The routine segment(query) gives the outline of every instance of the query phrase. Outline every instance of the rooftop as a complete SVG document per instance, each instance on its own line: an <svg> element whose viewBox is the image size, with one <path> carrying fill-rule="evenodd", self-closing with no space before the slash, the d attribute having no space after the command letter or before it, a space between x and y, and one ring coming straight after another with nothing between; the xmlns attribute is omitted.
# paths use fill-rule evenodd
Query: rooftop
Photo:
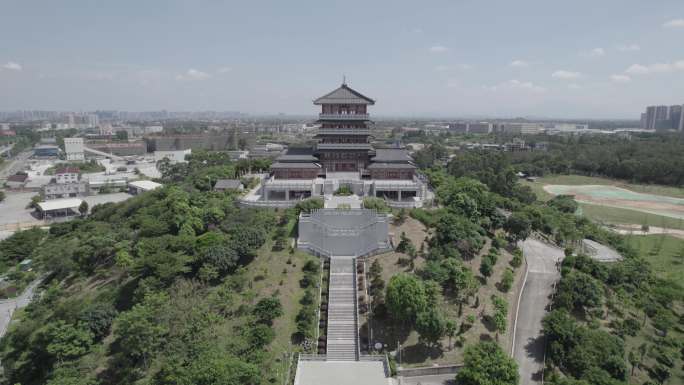
<svg viewBox="0 0 684 385"><path fill-rule="evenodd" d="M279 162L314 162L318 160L317 158L310 154L286 154L279 156L276 160Z"/></svg>
<svg viewBox="0 0 684 385"><path fill-rule="evenodd" d="M62 168L58 168L55 172L55 174L61 174L72 173L76 173L76 174L80 173L80 169L77 167L64 167Z"/></svg>
<svg viewBox="0 0 684 385"><path fill-rule="evenodd" d="M218 179L214 186L214 189L239 189L242 185L241 181L236 179Z"/></svg>
<svg viewBox="0 0 684 385"><path fill-rule="evenodd" d="M317 169L322 167L319 164L307 161L302 162L277 162L271 165L271 169Z"/></svg>
<svg viewBox="0 0 684 385"><path fill-rule="evenodd" d="M406 162L407 163L372 163L366 168L370 170L377 169L417 169L415 168L417 167L410 163Z"/></svg>
<svg viewBox="0 0 684 385"><path fill-rule="evenodd" d="M357 104L374 105L375 101L372 99L367 97L355 90L347 86L344 82L340 87L325 95L313 101L315 105L328 104Z"/></svg>
<svg viewBox="0 0 684 385"><path fill-rule="evenodd" d="M40 211L47 211L64 209L75 208L79 207L83 201L77 198L66 198L64 199L60 199L52 200L44 202L39 202L38 205Z"/></svg>
<svg viewBox="0 0 684 385"><path fill-rule="evenodd" d="M394 149L380 148L375 149L376 155L372 159L373 162L384 163L408 162L413 161L409 154L407 150L398 148Z"/></svg>
<svg viewBox="0 0 684 385"><path fill-rule="evenodd" d="M26 174L14 174L16 175L12 175L7 178L7 181L12 182L24 182L28 179L28 175Z"/></svg>
<svg viewBox="0 0 684 385"><path fill-rule="evenodd" d="M320 209L307 214L301 214L298 229L299 234L298 247L319 254L330 256L362 256L381 250L387 250L391 248L388 236L388 217L384 214L378 214L375 210L359 209L340 210L336 209Z"/></svg>
<svg viewBox="0 0 684 385"><path fill-rule="evenodd" d="M146 191L150 191L163 186L162 185L162 184L147 180L137 180L139 181L135 181L129 182L129 186L140 189Z"/></svg>

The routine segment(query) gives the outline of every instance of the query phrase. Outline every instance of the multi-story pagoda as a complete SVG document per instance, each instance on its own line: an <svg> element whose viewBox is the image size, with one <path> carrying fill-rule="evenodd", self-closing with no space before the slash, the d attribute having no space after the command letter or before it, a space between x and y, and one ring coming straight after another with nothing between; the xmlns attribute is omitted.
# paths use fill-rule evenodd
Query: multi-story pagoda
<svg viewBox="0 0 684 385"><path fill-rule="evenodd" d="M266 203L261 204L280 206L292 204L297 200L313 196L330 196L344 186L360 197L371 196L387 199L392 206L413 207L421 205L426 193L425 185L415 174L416 169L407 151L402 148L374 148L371 143L371 133L368 106L376 104L374 100L360 93L343 83L340 87L313 101L314 105L322 106L318 121L320 128L316 134L317 142L315 146L310 148L290 148L272 164L270 177L265 180L259 196L252 198Z"/></svg>
<svg viewBox="0 0 684 385"><path fill-rule="evenodd" d="M317 154L324 172L356 172L364 170L369 164L373 149L369 141L370 131L368 127L369 117L367 106L376 104L374 100L365 96L349 87L344 82L340 87L314 101L314 105L321 105L321 111L318 122L320 126L317 137L319 141L317 147Z"/></svg>

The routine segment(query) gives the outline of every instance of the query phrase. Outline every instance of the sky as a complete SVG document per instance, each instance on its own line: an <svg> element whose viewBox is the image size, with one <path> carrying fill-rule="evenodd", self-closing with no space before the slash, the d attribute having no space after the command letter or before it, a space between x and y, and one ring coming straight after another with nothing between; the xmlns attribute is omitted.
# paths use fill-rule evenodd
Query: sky
<svg viewBox="0 0 684 385"><path fill-rule="evenodd" d="M0 0L0 110L33 109L80 111L110 109L134 111L157 110L234 110L255 114L315 114L311 101L340 85L344 74L348 85L377 101L371 112L378 116L421 117L510 117L525 116L582 119L637 119L647 104L684 104L684 0L425 0L419 1L389 0L273 0L230 1L208 0L128 0L106 1L78 0Z"/></svg>

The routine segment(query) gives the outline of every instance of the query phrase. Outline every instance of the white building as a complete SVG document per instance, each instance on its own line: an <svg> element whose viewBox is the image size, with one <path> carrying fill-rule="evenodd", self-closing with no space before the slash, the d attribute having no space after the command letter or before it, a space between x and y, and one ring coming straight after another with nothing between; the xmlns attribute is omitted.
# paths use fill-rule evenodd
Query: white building
<svg viewBox="0 0 684 385"><path fill-rule="evenodd" d="M55 179L56 183L62 184L67 183L75 183L79 181L80 170L78 168L68 167L60 168L55 171Z"/></svg>
<svg viewBox="0 0 684 385"><path fill-rule="evenodd" d="M130 194L135 195L162 187L162 184L147 180L140 180L136 181L133 181L128 184Z"/></svg>
<svg viewBox="0 0 684 385"><path fill-rule="evenodd" d="M160 161L164 159L168 159L172 163L181 163L186 162L185 157L191 154L191 149L185 149L187 150L169 151L155 151L154 154L155 163Z"/></svg>
<svg viewBox="0 0 684 385"><path fill-rule="evenodd" d="M84 142L83 138L64 138L65 151L66 155L66 160L71 161L82 161L85 159L84 154Z"/></svg>

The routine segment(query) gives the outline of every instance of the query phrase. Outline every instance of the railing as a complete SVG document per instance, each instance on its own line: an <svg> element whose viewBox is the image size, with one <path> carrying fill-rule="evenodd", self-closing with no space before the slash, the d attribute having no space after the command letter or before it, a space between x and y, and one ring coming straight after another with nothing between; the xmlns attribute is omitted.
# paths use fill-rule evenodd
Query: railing
<svg viewBox="0 0 684 385"><path fill-rule="evenodd" d="M368 120L369 118L369 114L332 114L320 113L319 115L319 119L332 120Z"/></svg>
<svg viewBox="0 0 684 385"><path fill-rule="evenodd" d="M387 354L377 354L375 355L362 355L359 357L359 361L371 362L380 361L383 363L383 367L385 374L385 376L389 378L391 376L391 372L388 359Z"/></svg>
<svg viewBox="0 0 684 385"><path fill-rule="evenodd" d="M369 135L371 134L370 130L366 129L318 129L317 134L329 135Z"/></svg>
<svg viewBox="0 0 684 385"><path fill-rule="evenodd" d="M258 207L269 208L274 207L285 208L294 207L300 200L278 201L269 201L261 200L255 201L243 200L239 200L238 204L243 207Z"/></svg>
<svg viewBox="0 0 684 385"><path fill-rule="evenodd" d="M359 337L360 339L358 328L358 300L357 277L357 258L352 258L353 268L353 276L354 310L354 333L356 350L355 353L356 359L358 362L360 355L360 344Z"/></svg>

